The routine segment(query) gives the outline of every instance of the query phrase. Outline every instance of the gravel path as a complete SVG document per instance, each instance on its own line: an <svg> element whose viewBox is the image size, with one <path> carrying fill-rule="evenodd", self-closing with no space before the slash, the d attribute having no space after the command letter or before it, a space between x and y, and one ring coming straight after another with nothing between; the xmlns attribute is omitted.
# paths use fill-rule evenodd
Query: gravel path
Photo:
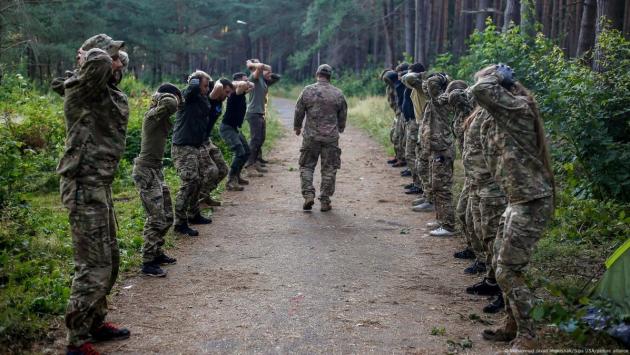
<svg viewBox="0 0 630 355"><path fill-rule="evenodd" d="M462 290L479 279L462 273L467 263L454 259L451 254L463 246L460 238L441 239L428 236L425 225L431 216L410 212L411 197L402 194L402 186L410 181L399 176L399 170L388 167L382 148L359 129L350 126L341 137L342 162L331 212L321 213L317 202L312 213L302 212L297 161L301 139L291 133L293 102L275 97L273 104L287 127L287 132L270 155L270 173L263 178L254 178L244 192L225 192L223 206L215 210L213 225L200 227L200 237L180 240L171 254L178 259L178 264L166 267L169 274L164 280L139 276L127 278L113 298L109 319L132 330L130 340L99 345L104 352L124 354L273 353L400 353L441 354L449 352L484 354L492 351L491 345L479 337L485 322L499 323L500 316L484 317L481 312L486 298L469 296ZM456 345L467 343L466 337L472 342L472 349Z"/></svg>

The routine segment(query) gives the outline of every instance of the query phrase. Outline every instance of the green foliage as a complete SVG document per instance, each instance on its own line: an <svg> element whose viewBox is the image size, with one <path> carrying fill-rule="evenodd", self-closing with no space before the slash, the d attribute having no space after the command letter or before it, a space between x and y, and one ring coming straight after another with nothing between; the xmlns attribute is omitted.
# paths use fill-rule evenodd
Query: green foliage
<svg viewBox="0 0 630 355"><path fill-rule="evenodd" d="M449 72L453 77L472 80L475 72L486 66L500 62L508 64L514 68L518 80L535 93L550 137L558 174L572 190L574 195L583 197L612 198L623 201L630 201L630 80L630 42L618 31L601 32L599 44L604 67L610 69L601 73L593 71L578 59L566 59L561 49L540 33L533 42L520 34L518 28L514 27L504 33L498 32L490 22L485 32L475 32L470 39L470 48L467 54L455 62L450 55L439 56L433 69Z"/></svg>

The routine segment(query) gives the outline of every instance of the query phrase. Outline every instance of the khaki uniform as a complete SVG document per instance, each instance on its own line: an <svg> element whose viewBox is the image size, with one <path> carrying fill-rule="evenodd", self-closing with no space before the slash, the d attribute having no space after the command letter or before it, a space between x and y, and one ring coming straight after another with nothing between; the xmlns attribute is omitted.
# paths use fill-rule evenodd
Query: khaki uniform
<svg viewBox="0 0 630 355"><path fill-rule="evenodd" d="M297 101L294 118L294 129L301 129L304 122L303 141L299 160L302 196L307 197L315 197L315 190L313 183L314 170L321 155L321 179L320 200L329 202L335 190L336 171L340 168L341 162L340 158L341 150L338 145L339 133L344 131L346 123L347 111L346 101L341 91L326 81L320 80L316 83L305 87Z"/></svg>
<svg viewBox="0 0 630 355"><path fill-rule="evenodd" d="M143 232L144 241L143 248L143 262L148 264L163 253L161 248L164 244L164 237L173 223L173 206L170 191L164 180L162 169L163 156L168 135L173 125L171 118L178 108L178 101L174 95L166 93L155 93L152 98L151 107L144 117L142 131L141 152L134 162L134 167L132 175L135 184L139 192L146 216Z"/></svg>
<svg viewBox="0 0 630 355"><path fill-rule="evenodd" d="M526 97L515 96L499 84L499 78L494 75L489 75L481 79L470 89L478 104L488 112L490 118L484 122L481 129L482 144L484 157L493 176L507 196L508 205L501 218L498 235L494 245L496 274L497 281L504 293L510 316L514 317L518 327L518 333L534 335L534 325L530 315L535 298L525 282L525 270L529 263L533 250L553 212L553 194L552 177L545 167L540 152L540 144L536 128L536 117Z"/></svg>
<svg viewBox="0 0 630 355"><path fill-rule="evenodd" d="M444 84L439 76L434 76L427 79L427 88L431 98L427 105L425 113L427 116L427 126L429 133L429 145L431 153L431 178L433 198L436 211L436 218L445 229L454 230L454 210L452 204L452 194L451 190L453 181L453 169L455 153L455 148L453 144L453 136L451 128L451 123L449 119L450 108L448 104L448 96L445 94L437 94L443 91Z"/></svg>
<svg viewBox="0 0 630 355"><path fill-rule="evenodd" d="M200 158L199 157L200 170L203 171L201 183L201 188L199 198L202 200L209 198L212 191L216 189L221 181L228 175L229 168L220 149L210 141L202 145L199 150Z"/></svg>
<svg viewBox="0 0 630 355"><path fill-rule="evenodd" d="M63 82L66 133L65 150L57 168L61 178L60 190L63 204L68 209L73 242L75 270L65 319L68 330L69 345L79 346L90 339L90 332L102 324L107 313L107 298L116 280L119 267L119 252L116 236L116 221L111 192L111 186L120 159L124 151L129 112L127 97L120 90L110 83L112 76L112 59L108 53L99 49L90 49L82 66Z"/></svg>
<svg viewBox="0 0 630 355"><path fill-rule="evenodd" d="M200 213L199 204L199 199L201 188L202 177L204 173L201 161L205 156L198 147L187 145L172 145L171 150L171 155L177 174L180 178L181 182L179 190L177 193L175 203L175 225L187 224L188 217L192 218Z"/></svg>

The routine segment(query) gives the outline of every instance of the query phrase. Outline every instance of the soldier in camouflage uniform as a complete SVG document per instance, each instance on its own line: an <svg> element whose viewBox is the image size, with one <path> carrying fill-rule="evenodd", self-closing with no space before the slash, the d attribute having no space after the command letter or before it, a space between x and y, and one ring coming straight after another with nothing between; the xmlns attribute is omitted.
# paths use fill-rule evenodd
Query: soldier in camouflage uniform
<svg viewBox="0 0 630 355"><path fill-rule="evenodd" d="M403 167L407 165L406 156L406 134L405 130L406 126L406 120L403 112L404 94L406 87L400 79L407 71L409 66L408 63L401 63L396 67L397 79L394 84L394 90L396 98L397 109L396 114L396 124L393 136L395 143L397 155L400 155L397 162L391 166L395 167Z"/></svg>
<svg viewBox="0 0 630 355"><path fill-rule="evenodd" d="M390 107L394 113L394 118L392 122L392 127L390 131L390 140L394 148L395 155L394 159L388 161L389 164L395 164L403 160L402 154L399 150L399 146L396 144L397 140L397 136L398 114L399 110L396 98L395 85L398 80L398 75L394 70L389 70L384 72L382 76L382 80L386 83L386 95L388 103Z"/></svg>
<svg viewBox="0 0 630 355"><path fill-rule="evenodd" d="M412 118L407 122L406 131L406 144L405 148L406 158L413 182L405 193L408 194L418 194L422 193L422 185L418 171L418 163L417 154L422 153L419 144L419 127L426 102L426 98L421 89L417 90L405 80L407 73L400 79L410 92L410 100L412 104L413 112ZM420 74L424 72L424 66L420 63L414 63L409 68L409 73L415 73Z"/></svg>
<svg viewBox="0 0 630 355"><path fill-rule="evenodd" d="M173 131L173 141L171 154L177 173L181 180L180 188L175 198L175 222L174 231L181 234L191 236L198 236L198 231L189 227L189 223L194 224L210 224L211 220L201 215L199 204L199 199L204 173L203 166L200 161L203 157L201 151L201 147L207 139L207 132L211 107L208 97L210 89L209 85L212 80L208 74L202 71L196 71L189 76L188 86L182 94L184 98L184 104L178 109Z"/></svg>
<svg viewBox="0 0 630 355"><path fill-rule="evenodd" d="M113 73L123 67L118 52L125 42L112 40L108 35L100 34L85 41L77 54L78 69L68 74L64 81L56 80L56 91L65 95L64 108L66 128L65 150L56 170L61 176L60 192L63 204L68 209L73 242L75 270L65 319L68 330L68 354L96 354L91 341L128 338L129 331L104 322L107 312L107 298L117 278L119 265L119 252L116 235L116 221L113 205L111 187L119 161L124 151L129 112L127 97L116 87Z"/></svg>
<svg viewBox="0 0 630 355"><path fill-rule="evenodd" d="M331 207L330 197L334 195L336 174L341 164L340 156L341 152L338 144L339 134L344 132L346 124L347 106L345 98L339 89L330 84L330 80L332 73L332 69L327 63L319 66L316 73L317 83L305 87L297 100L294 117L294 128L296 135L300 135L305 118L303 141L299 160L302 194L305 200L303 210L311 210L314 203L315 191L313 184L314 170L321 155L321 186L320 193L321 211L329 211Z"/></svg>
<svg viewBox="0 0 630 355"><path fill-rule="evenodd" d="M455 234L454 217L454 212L452 204L452 198L453 168L455 152L451 123L449 118L450 108L448 104L448 96L445 92L449 81L446 75L440 73L430 76L426 81L430 100L427 105L425 113L427 117L427 126L429 133L429 145L431 153L431 180L437 220L440 226L429 233L433 236L450 236Z"/></svg>
<svg viewBox="0 0 630 355"><path fill-rule="evenodd" d="M141 198L146 215L146 219L143 234L144 239L142 272L147 275L161 277L166 276L166 272L159 266L165 264L174 264L176 260L165 255L161 248L164 244L164 237L173 223L173 209L170 191L164 180L162 169L164 152L168 136L173 124L172 118L182 100L182 94L174 85L166 83L161 85L152 97L150 108L145 114L142 127L141 150L135 161L132 176Z"/></svg>
<svg viewBox="0 0 630 355"><path fill-rule="evenodd" d="M504 293L508 316L506 324L501 329L484 331L483 335L487 340L512 340L513 349L534 349L538 347L538 341L530 314L535 301L534 295L525 282L525 272L534 248L553 212L554 179L546 143L543 125L535 99L521 84L515 81L511 68L501 64L487 67L476 74L477 83L470 89L477 103L490 114L481 127L483 154L493 176L507 196L508 205L502 216L494 248L497 281Z"/></svg>

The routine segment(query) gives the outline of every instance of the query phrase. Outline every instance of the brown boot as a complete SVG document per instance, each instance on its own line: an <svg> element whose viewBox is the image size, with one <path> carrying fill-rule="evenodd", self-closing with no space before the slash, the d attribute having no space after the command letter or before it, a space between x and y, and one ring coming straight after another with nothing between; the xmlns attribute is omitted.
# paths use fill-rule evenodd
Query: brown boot
<svg viewBox="0 0 630 355"><path fill-rule="evenodd" d="M332 209L331 202L330 200L323 200L320 202L321 208L320 206L320 211L325 212L329 211Z"/></svg>
<svg viewBox="0 0 630 355"><path fill-rule="evenodd" d="M251 165L247 167L246 168L247 176L250 177L263 177L264 175L262 173L258 172L255 165Z"/></svg>
<svg viewBox="0 0 630 355"><path fill-rule="evenodd" d="M303 210L308 211L312 210L312 206L314 205L314 197L308 196L309 197L305 197L305 200L303 206Z"/></svg>
<svg viewBox="0 0 630 355"><path fill-rule="evenodd" d="M243 191L244 189L243 187L239 185L238 178L239 177L233 176L229 176L228 181L226 185L226 189L230 191Z"/></svg>
<svg viewBox="0 0 630 355"><path fill-rule="evenodd" d="M511 316L506 317L504 326L500 328L496 329L487 329L483 331L482 336L485 340L491 341L502 342L507 342L512 340L516 338L517 330L517 326L515 321Z"/></svg>
<svg viewBox="0 0 630 355"><path fill-rule="evenodd" d="M210 207L218 207L222 205L223 204L219 201L214 200L211 196L206 196L208 197L204 197L200 202L202 204L204 204Z"/></svg>
<svg viewBox="0 0 630 355"><path fill-rule="evenodd" d="M241 177L241 176L240 172L237 176L237 183L241 185L249 185L249 181Z"/></svg>

